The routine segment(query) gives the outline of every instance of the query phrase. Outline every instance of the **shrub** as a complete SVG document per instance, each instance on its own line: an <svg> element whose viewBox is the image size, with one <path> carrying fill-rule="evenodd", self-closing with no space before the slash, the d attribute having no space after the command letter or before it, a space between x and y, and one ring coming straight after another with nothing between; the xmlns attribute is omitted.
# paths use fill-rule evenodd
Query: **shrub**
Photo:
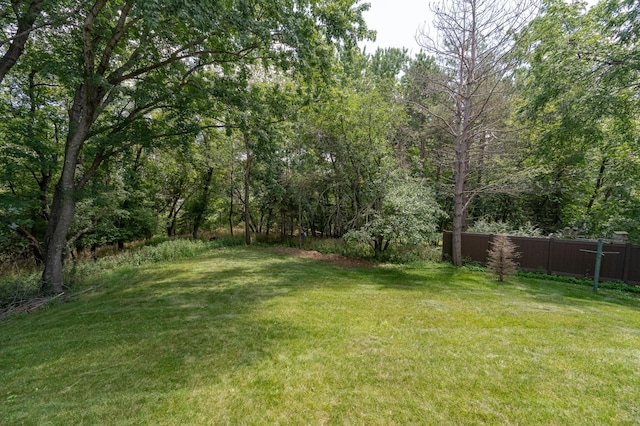
<svg viewBox="0 0 640 426"><path fill-rule="evenodd" d="M414 246L429 243L435 234L437 221L445 213L439 208L431 189L422 182L411 178L401 173L388 175L386 180L380 183L381 192L369 208L363 210L361 219L363 223L361 227L348 231L343 238L350 243L369 244L373 250L375 258L379 260L389 260L387 250L391 244Z"/></svg>
<svg viewBox="0 0 640 426"><path fill-rule="evenodd" d="M517 247L506 235L497 235L492 238L491 247L488 251L488 261L487 266L489 270L496 274L500 282L504 282L504 277L512 274L516 272L519 264L514 260L521 255L515 251Z"/></svg>
<svg viewBox="0 0 640 426"><path fill-rule="evenodd" d="M502 234L512 236L535 237L543 237L542 231L530 223L517 227L502 221L489 222L483 219L479 219L474 224L469 227L468 232L487 234Z"/></svg>

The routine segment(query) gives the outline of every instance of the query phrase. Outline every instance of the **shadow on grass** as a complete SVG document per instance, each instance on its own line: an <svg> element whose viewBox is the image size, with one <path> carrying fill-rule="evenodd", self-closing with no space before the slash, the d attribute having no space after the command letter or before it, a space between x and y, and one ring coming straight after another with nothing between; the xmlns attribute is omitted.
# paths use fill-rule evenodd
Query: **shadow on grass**
<svg viewBox="0 0 640 426"><path fill-rule="evenodd" d="M259 249L239 249L219 250L195 260L118 268L90 281L87 286L95 288L66 303L56 305L32 315L17 317L3 325L0 335L0 377L6 392L0 396L0 409L12 423L37 423L44 419L58 423L65 422L63 406L72 411L73 422L96 421L98 414L87 408L110 404L115 400L126 401L122 411L151 410L173 390L222 382L235 371L246 369L272 356L283 342L293 340L310 341L319 331L262 313L261 308L275 298L286 297L297 292L328 287L339 290L364 284L382 288L386 287L416 289L424 285L424 276L403 273L400 269L370 268L347 268Z"/></svg>
<svg viewBox="0 0 640 426"><path fill-rule="evenodd" d="M147 398L158 398L178 388L223 380L225 374L260 361L283 339L304 338L306 331L302 327L255 314L261 304L301 287L309 273L296 264L267 256L257 256L255 250L218 251L212 257L170 264L157 264L137 270L130 268L119 269L95 282L97 290L80 295L77 300L7 322L0 331L0 377L5 391L0 396L0 409L11 423L37 423L43 419L55 420L58 405L73 407L80 414L84 407L114 401L119 395L133 405ZM323 284L315 279L309 281L309 285Z"/></svg>
<svg viewBox="0 0 640 426"><path fill-rule="evenodd" d="M619 291L607 289L600 289L598 293L593 293L592 286L568 282L547 280L540 278L519 277L513 279L515 285L524 290L532 297L541 302L576 307L588 305L593 306L599 304L610 304L640 309L640 298L633 293Z"/></svg>
<svg viewBox="0 0 640 426"><path fill-rule="evenodd" d="M10 423L38 423L44 419L57 423L63 423L65 411L76 423L114 420L113 417L101 418L96 408L121 400L122 407L105 411L105 416L116 416L116 423L127 422L127 416L145 415L161 406L172 391L224 382L229 374L252 366L272 356L283 342L291 340L311 341L318 331L262 313L262 307L277 298L288 297L298 292L328 287L337 290L366 285L375 288L426 292L424 293L492 291L486 276L444 265L434 265L428 269L383 266L370 268L347 268L259 249L239 249L221 250L195 260L150 265L139 269L125 268L115 270L94 282L97 290L80 295L77 300L3 324L0 333L0 378L5 392L0 395L0 408ZM598 299L581 288L563 288L560 283L549 284L532 280L519 280L514 285L547 303L577 305Z"/></svg>

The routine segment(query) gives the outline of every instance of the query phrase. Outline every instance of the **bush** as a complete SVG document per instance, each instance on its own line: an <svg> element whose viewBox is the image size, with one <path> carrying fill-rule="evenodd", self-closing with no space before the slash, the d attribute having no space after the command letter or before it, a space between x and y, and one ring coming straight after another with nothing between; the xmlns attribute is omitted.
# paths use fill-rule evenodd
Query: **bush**
<svg viewBox="0 0 640 426"><path fill-rule="evenodd" d="M388 258L391 263L405 264L422 261L433 262L438 262L442 261L442 251L441 247L438 247L431 244L416 244L414 245L399 245L391 246L388 251Z"/></svg>
<svg viewBox="0 0 640 426"><path fill-rule="evenodd" d="M479 219L468 228L468 232L475 233L503 235L529 237L543 237L542 231L530 223L517 227L502 221L489 222L483 219Z"/></svg>
<svg viewBox="0 0 640 426"><path fill-rule="evenodd" d="M193 257L201 254L212 248L221 247L221 243L211 242L206 242L199 240L177 239L153 239L148 243L139 248L100 258L94 261L87 259L78 260L68 263L65 268L65 287L79 286L86 277L94 276L106 270L110 270L122 266L135 266L164 261L170 261Z"/></svg>
<svg viewBox="0 0 640 426"><path fill-rule="evenodd" d="M506 235L497 235L492 238L491 247L488 251L488 261L487 265L488 269L497 275L500 282L504 282L504 277L515 273L518 268L518 264L515 260L520 254L516 252L517 245L516 247Z"/></svg>
<svg viewBox="0 0 640 426"><path fill-rule="evenodd" d="M542 272L536 272L518 271L517 276L525 278L542 279L544 280L568 283L592 287L593 285L593 280L584 278L580 278L556 275L548 275ZM598 283L600 289L605 289L640 295L640 286L631 285L618 281L602 281Z"/></svg>

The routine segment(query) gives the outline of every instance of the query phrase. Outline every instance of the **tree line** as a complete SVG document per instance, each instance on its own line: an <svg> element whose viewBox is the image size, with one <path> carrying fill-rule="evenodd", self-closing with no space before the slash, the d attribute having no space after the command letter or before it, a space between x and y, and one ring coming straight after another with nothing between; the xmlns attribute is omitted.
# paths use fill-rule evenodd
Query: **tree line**
<svg viewBox="0 0 640 426"><path fill-rule="evenodd" d="M390 244L425 244L441 229L461 230L494 223L513 228L531 227L546 233L603 236L618 229L639 240L640 203L638 181L638 6L634 1L604 0L588 11L583 3L546 0L541 3L456 0L434 4L435 22L418 36L424 51L412 57L405 49L391 48L369 53L358 48L358 41L373 36L362 17L368 6L352 0L240 1L141 1L1 0L0 121L0 256L29 258L43 266L43 291L61 291L64 262L77 250L144 239L156 234L201 236L204 230L243 232L248 244L252 234L287 236L303 234L342 238L370 244L373 254L382 259Z"/></svg>

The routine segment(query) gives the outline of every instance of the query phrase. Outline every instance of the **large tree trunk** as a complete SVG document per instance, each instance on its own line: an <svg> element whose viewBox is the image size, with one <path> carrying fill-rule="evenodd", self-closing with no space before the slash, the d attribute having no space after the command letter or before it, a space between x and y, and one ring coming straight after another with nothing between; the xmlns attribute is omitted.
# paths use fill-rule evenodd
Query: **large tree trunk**
<svg viewBox="0 0 640 426"><path fill-rule="evenodd" d="M461 235L464 228L464 223L466 203L466 180L468 161L464 160L468 154L468 150L464 147L464 143L460 142L461 147L458 147L459 142L456 142L455 176L454 199L454 210L452 236L452 260L454 265L458 266L462 266L462 239Z"/></svg>
<svg viewBox="0 0 640 426"><path fill-rule="evenodd" d="M459 90L456 100L455 149L454 184L454 212L452 236L452 261L455 266L462 266L462 239L461 235L465 227L465 221L467 205L467 183L469 164L469 152L471 144L471 137L473 97L474 87L477 83L475 79L475 71L477 53L476 6L475 1L470 1L471 11L470 26L467 32L462 36L470 38L462 43L471 45L466 57L464 51L459 59L458 79L457 83Z"/></svg>
<svg viewBox="0 0 640 426"><path fill-rule="evenodd" d="M199 200L199 206L194 219L193 230L192 235L194 239L198 239L198 233L201 226L204 222L205 214L208 207L209 201L210 189L212 181L214 169L213 167L210 167L205 175L204 186L201 200Z"/></svg>
<svg viewBox="0 0 640 426"><path fill-rule="evenodd" d="M454 144L455 151L454 178L454 210L452 236L452 261L455 266L462 266L462 239L461 235L464 229L464 223L466 214L467 200L466 189L467 191L467 180L469 161L469 124L471 103L470 94L471 87L468 85L464 91L464 96L461 96L457 102L456 137ZM462 84L464 84L463 75L463 66L461 65L460 75Z"/></svg>
<svg viewBox="0 0 640 426"><path fill-rule="evenodd" d="M67 235L74 216L77 191L82 188L101 163L101 155L96 157L92 166L78 182L76 182L76 168L80 153L89 134L90 128L98 117L100 104L108 89L103 86L98 86L90 82L89 77L93 75L95 70L95 55L91 41L93 23L99 12L105 4L107 0L97 0L90 13L85 20L83 28L84 47L83 51L84 63L84 82L77 88L69 114L69 128L66 141L63 166L61 175L55 189L45 239L45 251L44 268L42 280L42 291L58 293L62 291L64 279L63 265L67 241Z"/></svg>
<svg viewBox="0 0 640 426"><path fill-rule="evenodd" d="M245 244L250 246L251 242L251 230L250 225L251 221L250 212L250 180L251 170L253 158L253 153L251 149L249 137L245 134L246 166L244 176L244 212L245 228L244 226L245 234Z"/></svg>
<svg viewBox="0 0 640 426"><path fill-rule="evenodd" d="M61 175L55 188L45 239L45 254L42 287L42 291L58 293L62 291L63 285L63 265L67 242L67 237L74 215L77 192L84 186L101 162L101 156L97 155L91 170L87 170L82 178L76 183L76 169L79 157L92 125L97 118L99 105L105 92L105 88L100 88L85 81L76 91L72 106L69 112L69 130L66 141L63 166Z"/></svg>
<svg viewBox="0 0 640 426"><path fill-rule="evenodd" d="M77 160L90 126L87 121L83 120L75 132L68 137L65 152L65 156L62 173L55 190L45 238L45 253L42 289L46 292L58 293L62 291L64 278L63 273L63 265L67 241L67 235L74 216L76 199L75 176Z"/></svg>

